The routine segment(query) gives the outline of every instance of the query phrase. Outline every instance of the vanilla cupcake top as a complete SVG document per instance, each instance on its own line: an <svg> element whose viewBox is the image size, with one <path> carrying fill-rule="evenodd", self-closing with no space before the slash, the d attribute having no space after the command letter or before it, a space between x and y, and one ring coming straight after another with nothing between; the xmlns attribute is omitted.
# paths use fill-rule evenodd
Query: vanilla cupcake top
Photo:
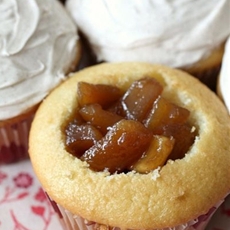
<svg viewBox="0 0 230 230"><path fill-rule="evenodd" d="M57 0L31 0L26 3L21 0L14 1L12 0L2 0L0 6L0 100L0 120L9 119L22 113L42 100L52 88L59 84L64 77L65 72L69 69L76 57L77 51L76 43L78 39L76 31L76 27L62 5Z"/></svg>
<svg viewBox="0 0 230 230"><path fill-rule="evenodd" d="M88 38L99 61L145 61L155 63L159 63L175 67L186 67L195 63L209 55L211 51L225 41L230 32L230 28L228 24L230 4L229 0L212 0L208 1L204 0L198 0L194 1L186 0L161 1L153 0L140 1L138 0L128 1L116 0L118 1L100 0L96 1L84 0L68 0L66 6L78 26Z"/></svg>
<svg viewBox="0 0 230 230"><path fill-rule="evenodd" d="M45 190L52 199L74 215L79 215L87 220L123 229L166 229L170 228L175 229L183 229L192 223L187 221L195 219L201 215L205 215L225 197L230 191L230 144L230 119L226 109L216 95L196 79L181 71L162 66L145 63L102 63L79 71L53 91L40 106L34 118L30 134L29 143L30 158L37 177ZM162 95L178 105L190 111L189 122L197 131L197 135L193 144L182 159L168 160L166 164L146 174L141 174L134 171L110 174L107 170L96 172L90 168L88 163L74 156L66 150L64 128L79 107L77 84L82 81L87 83L111 85L126 90L135 81L145 76L155 79L165 86ZM120 144L126 138L120 136ZM180 228L172 228L184 223ZM114 148L114 154L118 150Z"/></svg>
<svg viewBox="0 0 230 230"><path fill-rule="evenodd" d="M222 64L219 81L220 92L223 99L228 109L228 110L230 114L230 37L229 37L225 47L225 51Z"/></svg>

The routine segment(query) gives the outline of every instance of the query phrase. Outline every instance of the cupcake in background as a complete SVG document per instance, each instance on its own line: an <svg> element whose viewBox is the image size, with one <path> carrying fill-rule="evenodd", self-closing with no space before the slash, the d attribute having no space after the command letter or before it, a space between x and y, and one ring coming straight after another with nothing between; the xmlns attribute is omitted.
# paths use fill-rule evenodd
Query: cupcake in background
<svg viewBox="0 0 230 230"><path fill-rule="evenodd" d="M229 12L230 4L229 0L222 0L218 1L212 0L208 2L204 0L190 1L186 0L182 1L161 1L151 0L142 2L137 0L131 1L104 1L100 0L95 2L90 1L70 0L66 0L66 6L79 28L88 40L93 51L96 55L98 62L107 62L138 61L163 64L169 66L183 69L197 77L212 89L214 90L216 86L216 81L222 58L224 44L230 32L229 21Z"/></svg>
<svg viewBox="0 0 230 230"><path fill-rule="evenodd" d="M75 25L63 6L56 0L31 0L26 4L22 1L5 0L0 3L0 16L1 20L0 31L0 164L14 162L20 159L28 157L27 146L28 148L28 134L33 116L39 104L52 89L65 79L65 75L71 71L76 69L81 55L79 39Z"/></svg>
<svg viewBox="0 0 230 230"><path fill-rule="evenodd" d="M230 37L229 37L225 47L225 50L221 68L219 77L218 78L217 92L220 97L224 102L228 109L228 110L230 114Z"/></svg>

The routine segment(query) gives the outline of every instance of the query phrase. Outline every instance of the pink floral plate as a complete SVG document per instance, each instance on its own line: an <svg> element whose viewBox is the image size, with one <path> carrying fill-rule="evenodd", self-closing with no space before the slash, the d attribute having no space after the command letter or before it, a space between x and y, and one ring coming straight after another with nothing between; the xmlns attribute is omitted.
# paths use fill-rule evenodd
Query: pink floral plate
<svg viewBox="0 0 230 230"><path fill-rule="evenodd" d="M34 174L32 167L29 160L18 163L9 165L0 166L0 230L60 230L62 229L56 215L51 206ZM217 211L211 220L206 230L230 230L230 195L221 207Z"/></svg>

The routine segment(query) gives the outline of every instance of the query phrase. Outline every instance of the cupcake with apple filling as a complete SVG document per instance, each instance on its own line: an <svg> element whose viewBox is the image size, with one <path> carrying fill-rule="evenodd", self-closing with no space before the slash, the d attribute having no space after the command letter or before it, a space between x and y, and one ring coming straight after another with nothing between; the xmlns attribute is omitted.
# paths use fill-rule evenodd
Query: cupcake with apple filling
<svg viewBox="0 0 230 230"><path fill-rule="evenodd" d="M197 80L184 72L163 66L140 63L114 63L93 66L78 72L52 92L40 106L34 119L30 135L30 157L37 176L59 214L60 219L67 229L79 229L106 228L130 229L203 230L214 212L230 191L229 177L230 173L230 157L229 153L230 129L229 117L226 109L215 94Z"/></svg>

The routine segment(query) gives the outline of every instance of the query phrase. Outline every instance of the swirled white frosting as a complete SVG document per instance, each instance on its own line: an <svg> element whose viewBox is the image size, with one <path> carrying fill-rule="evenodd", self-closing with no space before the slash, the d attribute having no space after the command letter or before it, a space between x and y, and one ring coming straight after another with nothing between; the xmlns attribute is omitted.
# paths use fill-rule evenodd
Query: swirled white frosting
<svg viewBox="0 0 230 230"><path fill-rule="evenodd" d="M220 91L221 93L226 106L227 106L230 115L230 37L229 37L225 47L225 51L222 63L219 79L219 83Z"/></svg>
<svg viewBox="0 0 230 230"><path fill-rule="evenodd" d="M22 113L42 100L52 88L54 88L64 77L65 72L68 70L76 57L77 50L76 45L78 37L75 25L62 5L56 0L32 0L28 1L20 0L1 0L0 3L0 91L0 120L9 119Z"/></svg>
<svg viewBox="0 0 230 230"><path fill-rule="evenodd" d="M123 1L125 0L99 0L95 1L87 0L68 0L66 6L78 26L87 37L99 61L119 62L120 61L145 61L155 63L159 63L175 67L184 67L192 65L208 55L213 49L224 41L230 33L229 18L230 0L195 0L147 0L143 1L137 0Z"/></svg>

